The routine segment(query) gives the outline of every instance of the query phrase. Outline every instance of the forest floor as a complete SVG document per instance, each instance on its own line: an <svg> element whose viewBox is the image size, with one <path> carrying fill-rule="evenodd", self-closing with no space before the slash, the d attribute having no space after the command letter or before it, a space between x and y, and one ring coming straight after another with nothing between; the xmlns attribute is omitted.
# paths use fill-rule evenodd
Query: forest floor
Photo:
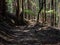
<svg viewBox="0 0 60 45"><path fill-rule="evenodd" d="M10 40L10 42L7 41L4 41L0 38L0 41L1 42L0 45L60 45L59 41L60 42L60 30L59 29L56 29L52 27L43 27L39 25L36 25L36 26L35 25L28 25L28 26L18 26L11 28L11 29L9 28L11 32L13 32L13 34L12 35L15 37L13 39ZM0 27L3 25L0 25ZM9 40L9 39L6 39ZM4 27L4 26L3 26ZM6 26L5 26L6 27ZM1 36L0 36L1 37Z"/></svg>

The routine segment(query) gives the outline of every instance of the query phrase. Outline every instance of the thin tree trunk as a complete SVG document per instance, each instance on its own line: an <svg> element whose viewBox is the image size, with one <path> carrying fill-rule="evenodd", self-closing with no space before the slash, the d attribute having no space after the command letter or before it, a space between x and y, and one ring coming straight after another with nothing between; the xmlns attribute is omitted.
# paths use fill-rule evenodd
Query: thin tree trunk
<svg viewBox="0 0 60 45"><path fill-rule="evenodd" d="M52 13L51 16L51 26L54 26L54 13ZM55 9L54 8L54 2L55 1L51 0L51 10Z"/></svg>
<svg viewBox="0 0 60 45"><path fill-rule="evenodd" d="M44 24L46 21L46 0L42 1L45 3L43 5L44 9Z"/></svg>
<svg viewBox="0 0 60 45"><path fill-rule="evenodd" d="M26 0L28 1L28 10L30 10L31 9L30 0ZM28 18L30 21L30 14L28 14Z"/></svg>
<svg viewBox="0 0 60 45"><path fill-rule="evenodd" d="M39 0L39 9L40 9L37 16L37 24L39 21L39 15L41 11L43 8L43 0Z"/></svg>
<svg viewBox="0 0 60 45"><path fill-rule="evenodd" d="M24 0L22 0L22 12L21 19L23 22L24 19L24 15L23 17L24 11Z"/></svg>
<svg viewBox="0 0 60 45"><path fill-rule="evenodd" d="M16 13L16 22L18 25L19 21L19 0L15 0L17 1Z"/></svg>
<svg viewBox="0 0 60 45"><path fill-rule="evenodd" d="M56 12L55 14L55 18L54 19L55 23L54 23L56 27ZM55 9L55 13L56 11L56 3L57 5L56 1L57 0L55 0L55 4L54 2L55 6L54 7Z"/></svg>

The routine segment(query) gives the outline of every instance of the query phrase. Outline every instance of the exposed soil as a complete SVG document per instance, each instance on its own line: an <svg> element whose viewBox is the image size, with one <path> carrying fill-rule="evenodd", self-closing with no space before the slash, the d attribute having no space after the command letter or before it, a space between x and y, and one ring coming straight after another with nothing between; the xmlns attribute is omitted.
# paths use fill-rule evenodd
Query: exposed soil
<svg viewBox="0 0 60 45"><path fill-rule="evenodd" d="M57 29L50 27L44 27L39 25L33 26L35 25L22 26L10 27L12 26L5 24L7 23L0 23L0 45L60 45L59 43L60 41L60 30L58 29Z"/></svg>

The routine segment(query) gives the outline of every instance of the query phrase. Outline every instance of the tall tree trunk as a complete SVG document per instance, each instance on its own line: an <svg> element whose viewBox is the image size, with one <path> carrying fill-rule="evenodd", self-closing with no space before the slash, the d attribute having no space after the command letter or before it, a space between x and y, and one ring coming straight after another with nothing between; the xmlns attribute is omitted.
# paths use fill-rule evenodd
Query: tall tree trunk
<svg viewBox="0 0 60 45"><path fill-rule="evenodd" d="M54 13L52 13L51 16L51 26L54 26ZM55 9L54 8L54 2L55 1L51 0L51 10Z"/></svg>
<svg viewBox="0 0 60 45"><path fill-rule="evenodd" d="M3 1L0 0L0 17L2 14L2 5Z"/></svg>
<svg viewBox="0 0 60 45"><path fill-rule="evenodd" d="M18 0L17 1L17 10L16 14L17 18L16 22L18 22L15 24L20 25L26 25L26 20L24 20L24 1L26 0L20 0L21 1L21 4L19 2L19 0ZM22 9L21 13L20 11L20 4Z"/></svg>
<svg viewBox="0 0 60 45"><path fill-rule="evenodd" d="M5 15L6 17L6 7L7 9L5 0L0 0L0 18L2 18L3 19Z"/></svg>
<svg viewBox="0 0 60 45"><path fill-rule="evenodd" d="M44 9L44 22L42 23L46 23L46 0L42 1L45 3L43 5Z"/></svg>
<svg viewBox="0 0 60 45"><path fill-rule="evenodd" d="M1 0L0 3L0 11L3 16L4 16L6 12L6 7L7 9L5 0Z"/></svg>
<svg viewBox="0 0 60 45"><path fill-rule="evenodd" d="M41 11L43 8L43 0L39 0L39 11L37 17L37 24L39 21L39 15Z"/></svg>
<svg viewBox="0 0 60 45"><path fill-rule="evenodd" d="M18 25L19 21L19 0L15 0L17 1L16 4L17 2L16 13L16 22Z"/></svg>
<svg viewBox="0 0 60 45"><path fill-rule="evenodd" d="M55 4L54 8L55 8L55 13L56 11L57 11L57 7L56 4L57 6L56 0L54 0L54 6ZM55 14L54 21L55 22L54 24L56 27L56 12Z"/></svg>
<svg viewBox="0 0 60 45"><path fill-rule="evenodd" d="M20 0L17 0L17 8L16 12L17 20L16 21L19 26L20 23L21 25L24 20L23 14L24 10L23 4L24 0L21 0L22 4L22 11L20 15L20 9L18 8L20 8L19 4L20 6L19 1Z"/></svg>
<svg viewBox="0 0 60 45"><path fill-rule="evenodd" d="M30 0L27 0L28 4L28 10L31 10ZM30 14L28 14L28 18L30 21Z"/></svg>
<svg viewBox="0 0 60 45"><path fill-rule="evenodd" d="M25 3L25 9L29 8L27 7L28 4L27 4L27 2ZM23 17L27 19L27 13L24 13L25 16ZM27 0L26 0L27 1Z"/></svg>
<svg viewBox="0 0 60 45"><path fill-rule="evenodd" d="M23 17L24 11L24 0L22 0L22 11L21 20L24 20L24 15Z"/></svg>

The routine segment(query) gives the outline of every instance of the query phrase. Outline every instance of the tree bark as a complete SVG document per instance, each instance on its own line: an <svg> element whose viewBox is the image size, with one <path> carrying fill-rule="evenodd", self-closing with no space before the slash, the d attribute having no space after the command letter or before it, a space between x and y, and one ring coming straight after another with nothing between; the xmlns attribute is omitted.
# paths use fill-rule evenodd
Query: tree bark
<svg viewBox="0 0 60 45"><path fill-rule="evenodd" d="M27 0L28 4L28 10L31 10L31 7L30 0ZM28 18L30 21L30 14L28 14Z"/></svg>
<svg viewBox="0 0 60 45"><path fill-rule="evenodd" d="M39 11L37 17L37 24L39 21L39 15L41 11L43 8L43 0L39 0Z"/></svg>
<svg viewBox="0 0 60 45"><path fill-rule="evenodd" d="M42 1L45 3L43 5L44 9L44 23L46 23L46 0Z"/></svg>
<svg viewBox="0 0 60 45"><path fill-rule="evenodd" d="M51 15L51 26L54 26L54 11ZM55 9L54 8L54 2L55 1L51 0L51 10Z"/></svg>

